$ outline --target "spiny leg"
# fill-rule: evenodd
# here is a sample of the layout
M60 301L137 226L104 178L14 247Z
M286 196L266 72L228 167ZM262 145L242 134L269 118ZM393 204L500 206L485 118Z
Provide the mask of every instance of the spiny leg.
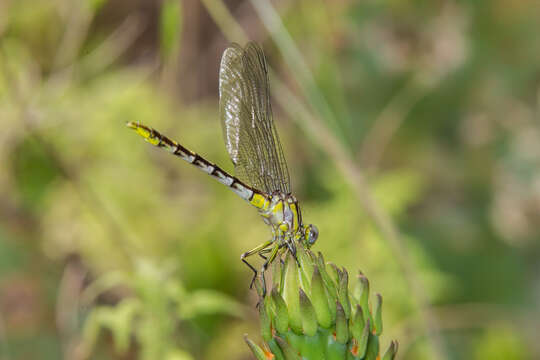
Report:
M258 254L262 259L267 260L267 256L264 255L268 253L273 249L270 248L265 249L261 250Z
M280 263L283 265L285 264L285 262L281 256L279 258ZM287 244L284 243L280 244L280 250L286 246L286 245Z
M244 259L241 259L243 263L244 263L252 270L254 274L252 279L250 283L250 289L251 289L253 285L258 273L256 269L248 262Z
M284 241L284 245L288 246L287 247L287 248L295 260L298 265L299 267L300 265L300 263L297 256L297 251L296 246L294 242L294 239L290 239L290 238Z
M254 254L259 253L264 250L273 243L273 240L268 240L268 241L256 247L251 250L246 252L241 255L241 261L245 263L253 272L254 274L250 284L250 289L252 288L253 284L256 279L258 273L256 269L248 262L244 259Z
M289 241L286 241L286 245L287 247L294 259L298 261L297 259L296 252L296 247L293 242Z

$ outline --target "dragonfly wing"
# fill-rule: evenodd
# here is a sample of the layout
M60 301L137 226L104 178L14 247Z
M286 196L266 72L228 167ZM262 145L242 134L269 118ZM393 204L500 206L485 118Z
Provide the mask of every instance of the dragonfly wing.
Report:
M220 115L226 148L235 167L236 176L249 185L268 194L277 191L284 193L290 193L290 179L287 166L279 138L273 120L270 99L267 63L261 47L255 43L249 42L244 49L237 44L233 44L224 51L221 62L219 77L220 107Z

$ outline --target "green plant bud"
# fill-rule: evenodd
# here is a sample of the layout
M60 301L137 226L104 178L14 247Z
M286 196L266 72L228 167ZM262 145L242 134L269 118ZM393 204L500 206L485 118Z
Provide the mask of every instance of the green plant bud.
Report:
M327 287L329 291L331 296L336 299L337 299L337 290L334 282L326 270L326 264L325 264L323 255L319 252L318 254L317 263L319 267L320 272L326 287ZM333 308L333 304L332 302L332 306Z
M325 328L329 328L332 324L332 316L329 308L328 301L322 277L318 266L315 266L312 278L311 285L311 295L312 304L314 308L318 321L321 327Z
M305 293L300 287L299 291L300 307L302 317L302 321L304 333L309 336L313 336L316 334L318 325L315 311L311 302Z
M328 271L334 283L339 284L339 281L341 277L341 271L334 263L330 262L328 262Z
M352 336L358 341L360 341L362 336L363 331L365 326L365 322L364 318L363 311L360 305L357 305L356 307L354 316L353 316L350 329L351 329Z
M379 341L377 336L373 334L370 333L366 351L365 360L377 360L379 355Z
M298 359L307 360L380 360L379 337L382 331L382 297L377 293L370 304L369 297L370 285L366 277L360 273L355 291L348 289L349 281L348 271L332 264L326 265L322 254L315 255L298 244L297 260L288 252L284 262L276 261L273 265L272 290L259 302L259 312L261 319L261 332L266 345L259 347L245 339L257 359L276 360ZM397 350L397 342L392 342L381 360L394 360ZM262 294L261 278L258 278L257 291Z
M349 338L348 322L344 311L343 307L339 301L336 304L336 341L342 344L346 344L348 342Z
M274 336L274 339L279 346L283 354L283 358L286 360L301 360L300 355L299 357L298 352L294 350L287 341L278 336Z
M284 359L284 356L282 351L278 343L276 342L275 337L268 342L267 343L272 353L275 357L276 360L280 360ZM275 359L273 358L268 358L271 359Z
M310 282L312 277L314 264L309 256L303 246L297 246L297 258L300 264L300 268L302 287L308 292L310 288Z
M338 299L337 296L337 291L335 283L332 280L330 276L326 271L326 266L324 263L324 259L321 253L319 251L319 255L317 259L317 262L321 276L323 280L326 290L328 305L330 312L332 321L335 321L336 312L335 304Z
M375 334L379 336L381 335L383 326L382 319L382 297L380 294L376 294L375 299L375 303L373 311L373 315L374 325Z
M348 272L344 269L339 272L340 276L339 282L338 299L342 305L347 319L351 319L351 306L349 298L348 287Z
M317 265L318 263L317 259L317 255L310 250L306 250L307 253L311 260L313 264L313 265Z
M369 309L369 282L367 278L363 274L359 274L358 278L360 289L359 305L362 307L364 313L364 317L367 321L367 319L371 319L371 315Z
M277 288L278 287L274 286L271 292L271 300L272 298L271 304L272 303L275 315L274 320L274 325L276 329L279 333L283 333L287 332L289 324L288 311L285 302L279 293Z
M323 254L319 251L320 252L317 252L316 260L318 265L323 264L325 264L325 262Z
M280 293L282 293L283 289L283 282L284 284L283 277L284 275L283 268L281 265L280 261L275 261L272 265L272 280L273 286L277 288Z
M268 304L267 297L259 302L259 312L261 331L262 338L266 341L268 341L272 338L271 319L268 312Z
M353 288L352 295L353 299L358 303L360 302L360 300L362 288L361 282L359 281L356 281ZM357 276L357 280L362 276L363 276L363 272L359 271Z
M258 359L256 360L268 360L269 358L266 352L256 344L248 338L247 334L244 334L244 339L256 358ZM269 355L272 356L274 355Z
M360 338L357 339L357 356L360 358L364 358L365 354L366 354L368 342L370 335L370 323L369 319L366 321L360 337Z
M300 311L299 296L299 291L298 293L299 286L297 266L296 260L289 253L287 256L285 267L286 266L284 294L284 299L288 308L289 320L289 325L293 331L294 331L298 334L302 334L302 319Z
M398 349L398 342L396 341L391 341L389 348L388 348L383 357L382 360L392 360L394 359Z

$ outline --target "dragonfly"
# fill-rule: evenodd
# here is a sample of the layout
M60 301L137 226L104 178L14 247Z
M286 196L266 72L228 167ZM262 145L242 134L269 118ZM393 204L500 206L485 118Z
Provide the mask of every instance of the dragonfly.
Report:
M271 106L267 62L261 47L256 42L250 42L243 48L234 42L223 52L219 73L219 103L220 117L225 145L235 170L235 176L152 128L136 122L130 122L126 124L151 144L166 150L198 168L229 188L240 197L255 207L265 223L270 226L272 233L271 238L247 252L241 254L240 258L254 273L250 286L251 288L259 272L246 259L256 253L265 260L260 270L262 279L263 297L266 292L265 272L271 263L289 251L296 260L297 243L309 249L317 240L319 232L314 224L304 224L298 200L292 193L288 168L273 118Z

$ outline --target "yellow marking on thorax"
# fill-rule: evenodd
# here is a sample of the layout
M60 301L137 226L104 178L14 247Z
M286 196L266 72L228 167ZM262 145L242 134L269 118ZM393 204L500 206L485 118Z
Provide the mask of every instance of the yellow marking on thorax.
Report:
M280 219L280 222L278 226L281 231L285 233L289 230L289 226L284 220L284 206L285 206L283 201L279 201L274 207L272 210L273 214L276 214L277 219Z
M262 195L263 194L254 193L252 198L250 201L251 204L257 208L261 210L267 210L269 206L269 202L268 198Z
M297 231L298 227L299 227L298 216L298 209L296 204L294 203L293 203L289 206L293 214L293 231Z
M273 207L272 212L273 214L277 214L278 213L283 212L283 201L280 201Z
M287 205L290 210L292 214L292 225L290 229L289 227L289 223L285 221L279 224L279 229L284 232L291 232L289 231L296 232L299 226L298 221L298 213L296 205L293 203L287 203ZM279 208L280 211L283 211L284 203L285 202L279 202L273 210ZM278 211L274 211L275 214Z

